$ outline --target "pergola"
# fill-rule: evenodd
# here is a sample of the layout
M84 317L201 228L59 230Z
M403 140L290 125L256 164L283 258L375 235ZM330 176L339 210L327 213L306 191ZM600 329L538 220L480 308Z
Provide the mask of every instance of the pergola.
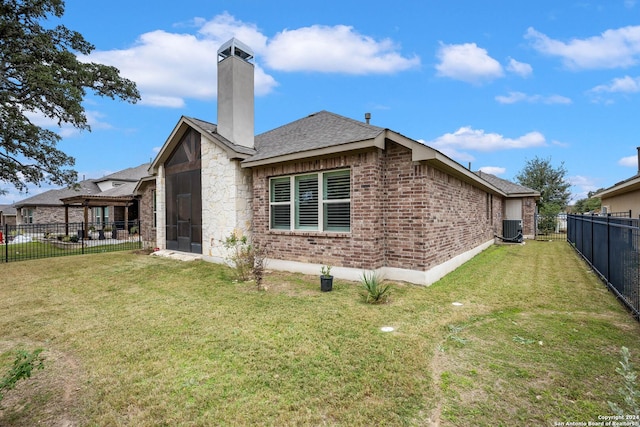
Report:
M107 206L115 206L124 207L124 226L125 230L128 230L128 209L136 200L135 196L111 196L89 195L76 195L74 196L60 199L64 205L65 209L65 230L66 234L69 234L69 206L82 206L84 209L84 220L85 224L89 223L89 208L102 208L102 218L104 218L104 211ZM85 235L82 237L86 237L87 230L84 230Z

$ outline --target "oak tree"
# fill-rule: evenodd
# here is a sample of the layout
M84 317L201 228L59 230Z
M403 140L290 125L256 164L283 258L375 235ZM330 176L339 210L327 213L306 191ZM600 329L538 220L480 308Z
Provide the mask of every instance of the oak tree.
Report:
M58 125L69 124L78 129L91 131L82 102L88 90L100 96L134 103L141 98L134 82L120 76L119 70L112 66L78 60L79 56L91 53L95 47L80 34L61 25L45 27L46 22L54 17L61 18L64 13L64 0L0 0L0 182L9 183L22 192L31 184L39 185L44 182L60 185L70 185L76 181L77 173L71 169L76 161L55 147L61 139L60 135L34 123L33 117L45 117Z

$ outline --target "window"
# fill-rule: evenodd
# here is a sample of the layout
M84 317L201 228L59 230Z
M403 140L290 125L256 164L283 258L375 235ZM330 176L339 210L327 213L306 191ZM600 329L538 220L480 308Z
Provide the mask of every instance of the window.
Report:
M156 190L152 190L151 193L152 193L153 213L153 220L152 227L155 228L157 227L157 207Z
M339 171L276 178L270 179L270 228L279 230L350 231L350 170Z
M107 207L94 207L92 209L94 221L97 225L105 225L109 220L109 208ZM104 218L103 215L103 211L104 213Z
M33 221L34 209L30 208L26 208L28 209L23 209L23 222L27 224L33 224Z

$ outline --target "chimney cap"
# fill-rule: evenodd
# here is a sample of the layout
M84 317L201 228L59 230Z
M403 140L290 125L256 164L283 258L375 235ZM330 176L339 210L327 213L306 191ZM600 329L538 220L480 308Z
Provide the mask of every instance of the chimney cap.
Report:
M223 60L231 56L235 56L240 58L248 62L250 60L255 56L251 48L236 38L232 38L220 46L217 53L219 61Z

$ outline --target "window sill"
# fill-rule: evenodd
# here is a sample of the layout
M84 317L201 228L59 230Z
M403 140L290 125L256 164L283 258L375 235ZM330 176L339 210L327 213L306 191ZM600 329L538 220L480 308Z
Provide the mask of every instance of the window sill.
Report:
M268 234L275 235L291 236L304 237L323 237L342 238L351 237L351 232L343 232L321 231L313 231L293 230L295 231L287 230L282 230L272 229L268 231Z

